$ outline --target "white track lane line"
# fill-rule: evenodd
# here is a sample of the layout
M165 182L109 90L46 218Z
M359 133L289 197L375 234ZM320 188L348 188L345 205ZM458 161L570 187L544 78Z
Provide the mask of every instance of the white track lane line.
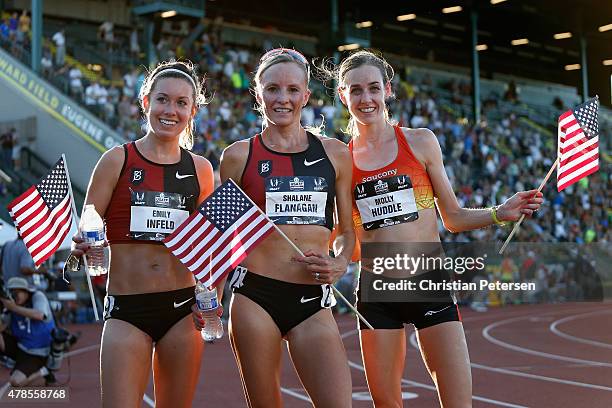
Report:
M281 388L281 392L306 402L312 403L311 399L309 397L286 388L282 387ZM342 340L343 339L358 332L358 330L354 329L350 331L341 335Z
M584 388L594 389L612 392L612 387L605 386L567 380L556 378L521 372L513 371L508 369L492 367L479 364L475 363L471 363L472 367L498 373L527 378L568 385L571 385Z
M100 348L100 344L96 344L88 346L75 350L71 351L65 354L65 357L70 357L78 355L87 352L98 349ZM151 407L155 407L155 401L145 393L143 396L143 401L148 405ZM0 395L2 395L2 389L0 389ZM10 384L8 383L5 385L7 386Z
M472 399L474 400L488 403L497 406L512 408L528 408L522 405L518 405L484 397L472 395ZM407 385L419 388L423 388L437 393L436 387L432 385L428 384L420 383L415 381L409 380L402 378L400 383ZM365 370L363 366L350 360L348 362L350 367L360 371L365 372ZM342 334L340 338L344 339L358 333L358 330L352 330ZM413 336L416 333L412 333ZM412 335L411 337L411 343L412 341Z
M75 356L92 350L99 349L100 344L95 344L97 345L92 345L66 353L65 356ZM311 402L309 398L291 390L281 387L281 391L296 398L304 401ZM143 396L143 401L151 407L155 407L155 403L154 399L150 397L145 393ZM0 397L6 390L10 385L8 382L0 389Z
M64 357L70 357L85 353L99 348L101 344L96 344L88 346L82 348L71 351L64 354ZM10 386L10 382L6 382L1 388L0 386L0 399L8 389Z
M529 408L522 405L518 405L501 401L478 396L472 396L473 400L489 403L493 405L498 406L512 408ZM428 384L420 383L415 381L409 380L402 378L401 383L406 385L429 390L437 393L436 387ZM365 372L364 367L361 365L356 363L349 360L349 366L360 371Z
M475 363L469 363L474 368L509 375L533 379L549 382L557 383L585 388L602 390L607 391L612 391L612 387L574 381L545 376L544 376L516 371L506 368L493 367ZM409 343L418 350L419 349L415 331L413 332L410 337ZM581 366L592 366L592 364L581 364Z
M87 346L82 348L71 351L64 354L64 357L70 357L94 350L99 349L100 345L101 344L95 344L93 345Z
M75 350L69 352L65 354L65 357L70 357L74 356L100 348L100 344L94 344L96 345L92 345L88 346ZM155 401L145 393L143 396L143 401L148 405L151 407L155 407ZM2 395L1 391L0 395Z
M520 317L502 320L491 324L483 328L482 333L483 337L490 342L504 348L519 352L521 353L533 355L545 358L576 363L581 363L593 366L612 367L612 363L600 362L589 360L576 358L555 354L543 352L515 345L498 339L492 336L490 333L492 329L511 323L529 318L534 316L524 316Z
M145 393L143 396L143 401L149 406L154 408L155 406L155 401L152 399Z
M282 387L281 388L281 392L282 392L293 397L307 402L312 403L311 399L307 396L301 394L292 390Z
M599 314L612 313L612 310L605 310L601 311L598 311L580 314L572 316L557 320L550 324L549 329L552 332L556 335L571 341L577 342L594 346L607 348L612 349L612 344L597 341L578 337L570 335L558 329L557 326L564 323L577 319L585 317Z

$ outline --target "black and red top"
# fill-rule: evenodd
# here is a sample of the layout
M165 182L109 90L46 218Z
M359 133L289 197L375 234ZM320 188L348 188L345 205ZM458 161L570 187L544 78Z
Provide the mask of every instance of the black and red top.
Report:
M242 176L241 185L246 194L277 224L300 225L320 225L332 230L334 225L333 215L334 211L336 173L320 139L311 133L307 133L309 145L305 151L294 153L285 153L273 151L264 144L261 135L256 135L249 139L249 155Z
M146 159L138 150L135 143L131 142L123 145L125 157L120 175L104 217L107 229L107 239L110 244L123 243L149 243L160 242L176 228L195 210L200 192L200 188L193 158L189 152L181 148L181 160L176 164L159 164Z

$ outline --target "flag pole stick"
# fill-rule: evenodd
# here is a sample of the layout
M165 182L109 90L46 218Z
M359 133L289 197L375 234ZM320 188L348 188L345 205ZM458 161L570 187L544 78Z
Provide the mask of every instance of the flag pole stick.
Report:
M519 228L525 217L525 214L522 214L519 220L514 225L513 229L501 248L499 252L500 256L502 254L512 238L518 231ZM541 183L537 190L536 194L541 191L549 179L557 165L559 159L558 156L556 160L552 165L543 181Z
M369 329L373 330L373 327L356 309L340 292L332 283L330 285L335 294L339 296L345 303L361 320ZM265 218L273 225L276 230L296 251L300 256L304 257L304 254L301 250L262 210L261 212ZM257 207L257 205L253 202L249 196L245 194L245 195L253 205ZM237 184L230 178L229 180L237 187L239 188Z
M98 313L90 275L89 274L89 269L86 256L84 254L82 258L85 266L85 273L93 308L95 319L96 321L100 321ZM62 158L63 160L67 178L69 192L71 199L73 218L75 223L78 229L78 221L76 207L71 184L67 163L66 159L65 154L62 154Z

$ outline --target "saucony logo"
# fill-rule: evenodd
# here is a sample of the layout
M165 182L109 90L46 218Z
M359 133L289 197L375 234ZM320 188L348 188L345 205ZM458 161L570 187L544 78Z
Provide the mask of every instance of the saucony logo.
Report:
M302 296L301 300L300 298L300 303L306 303L319 298L320 296L315 297L311 298L305 298Z
M323 160L325 160L325 158L322 158L309 162L305 157L304 161L304 165L307 166L311 166Z
M431 310L426 312L424 315L425 316L430 316L437 313L441 312L451 307L452 306L448 306L444 308L436 311Z
M178 170L175 175L178 180L190 177L193 177L193 174L189 174L183 175L179 174Z
M182 306L191 300L194 297L191 297L186 300L182 302L178 303L174 302L174 308L176 309Z

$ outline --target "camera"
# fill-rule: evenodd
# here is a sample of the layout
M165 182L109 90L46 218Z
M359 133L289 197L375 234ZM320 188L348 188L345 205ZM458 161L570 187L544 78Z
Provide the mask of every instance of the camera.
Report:
M71 333L67 329L55 327L51 333L52 338L50 354L49 354L46 367L52 371L56 371L60 369L64 354L70 347L75 344L79 336Z
M5 286L4 280L0 279L0 298L5 299L12 299L11 293L10 292Z

